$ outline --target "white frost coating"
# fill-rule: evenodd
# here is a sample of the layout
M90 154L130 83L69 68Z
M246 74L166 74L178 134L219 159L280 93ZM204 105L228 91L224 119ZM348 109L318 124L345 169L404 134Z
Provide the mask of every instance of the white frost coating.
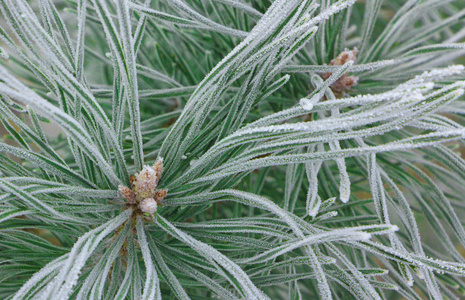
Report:
M69 256L66 254L49 263L39 271L34 274L21 288L14 296L11 300L19 300L24 299L28 292L44 279L45 277L62 268L65 262L65 259Z
M395 232L399 231L399 227L396 225L391 225L392 231Z
M318 174L322 164L321 160L316 162L310 162L305 164L306 172L309 184L309 188L307 193L306 210L309 215L314 218L318 213L320 209L322 203L321 199L318 194ZM322 143L317 145L319 151L323 151L325 149ZM310 153L314 152L314 147L309 147L307 152Z
M26 188L15 185L10 182L8 182L4 179L0 177L0 189L6 192L16 196L16 198L20 200L29 208L35 211L41 212L47 215L51 215L59 219L71 221L75 221L76 219L72 217L65 214L59 212L54 209L45 202L40 199L33 196L24 189Z
M0 83L0 92L10 96L25 104L27 104L41 112L41 114L48 118L53 120L72 138L78 143L82 145L82 149L90 154L90 157L94 158L102 171L116 185L120 184L121 180L117 177L112 168L104 158L84 128L73 118L35 93L12 76L4 67L0 66L0 77L4 80L6 84Z
M222 267L235 278L238 284L239 284L246 299L255 300L260 300L269 299L269 297L254 285L247 274L235 263L217 250L209 245L195 239L189 235L178 229L174 225L170 223L161 216L158 216L157 222L161 228L174 237L188 245L201 255L210 260L214 261ZM234 282L230 281L233 285L237 285Z
M288 46L289 49L282 55L286 59L282 59L267 76L266 79L267 82L271 80L277 73L282 71L283 69L289 62L294 56L297 53L304 47L315 34L319 28L317 26L309 27L303 25L298 28L309 28L298 37L296 39L293 43Z
M316 24L328 19L329 18L333 15L346 8L353 5L356 1L357 0L350 0L346 1L340 1L332 5L327 9L322 12L317 16L311 20L311 24Z
M405 150L429 146L453 140L460 139L465 137L465 127L459 129L451 130L421 135L377 146L367 147L362 147L351 149L344 149L340 151L330 151L323 153L291 154L283 155L272 157L257 158L244 164L240 164L233 162L225 164L219 168L212 170L205 176L194 180L191 182L203 182L217 179L244 171L256 169L269 166L284 165L291 163L299 163L315 161L328 160L343 157L349 157L381 152Z
M286 222L296 235L302 237L303 234L299 227L296 223L292 218L289 213L268 199L257 195L245 192L234 190L224 190L220 191L211 193L211 195L217 195L217 197L226 196L232 196L237 198L235 199L239 199L251 206L252 206L269 211L275 214L279 217L285 222ZM238 201L233 199L229 200Z
M161 292L159 284L159 278L153 263L152 258L151 252L149 248L142 220L139 217L137 220L137 234L138 240L141 250L143 257L144 263L146 267L146 280L144 286L142 297L141 299L154 299L161 300Z
M76 284L80 273L86 261L103 239L107 236L127 220L131 213L131 210L127 210L115 218L80 237L73 247L66 262L61 269L59 274L55 277L54 281L45 287L45 293L42 295L47 299L52 295L58 299L67 299L73 288Z
M465 89L459 88L461 89L459 89L455 91L455 96L458 97L462 96L465 92Z
M165 261L162 255L155 244L156 243L150 242L150 252L154 257L154 259L159 267L158 269L164 274L164 277L167 282L170 282L170 286L178 299L181 300L188 300L190 299L184 289L182 285L165 262Z
M322 203L321 199L318 194L318 180L317 175L322 163L321 161L319 162L311 162L306 164L307 172L309 179L309 189L307 194L307 198L306 209L309 216L314 217L318 214L320 208Z
M205 25L219 32L223 32L223 33L235 36L244 37L248 35L248 33L243 31L227 27L211 20L198 13L183 2L179 0L172 0L167 3L172 6L187 14L190 18L195 20L200 23ZM134 7L133 3L130 7Z
M0 57L6 60L10 59L9 58L9 55L4 48L0 47Z
M257 127L262 124L260 120L255 122L241 130L234 133L221 142L225 141L238 136L262 132L267 132L304 131L314 132L318 130L329 130L337 128L347 128L366 124L368 119L373 120L378 116L385 118L387 110L389 109L397 114L405 112L405 106L425 99L423 93L433 88L435 84L431 83L413 84L404 84L393 91L376 95L364 95L336 100L330 100L323 103L315 104L314 109L318 106L328 106L334 103L358 104L378 102L386 100L401 99L401 101L394 102L383 108L378 110L365 112L356 116L351 116L335 118L329 118L312 122L294 123ZM288 118L280 118L275 121L268 117L262 119L269 119L268 124L283 121ZM288 117L293 117L306 113L297 111ZM305 104L310 103L309 100L303 100ZM280 114L276 112L275 116L278 117ZM462 86L458 82L457 86Z
M382 254L387 253L401 258L418 267L428 270L438 272L445 272L455 274L465 275L465 271L460 263L455 263L442 260L429 258L430 257L420 256L422 260L419 260L417 255L412 255L403 251L399 251L396 249L381 244L381 243L370 241L366 243L375 248L369 248L360 243L348 242L357 246L358 248L367 250L371 253L375 249L375 253L381 254L387 258L390 256ZM415 272L420 269L414 269L415 273L421 278L421 274Z
M321 215L317 218L315 219L315 223L335 217L339 214L338 213L337 211L332 211L325 213Z
M268 261L278 257L279 256L306 245L310 245L314 244L325 243L333 241L365 241L369 240L372 236L371 234L366 232L360 231L356 229L350 228L345 229L338 229L325 232L317 234L313 234L300 239L289 242L277 247L259 254L253 257L239 260L240 264L249 264L260 263Z
M214 0L212 1L217 2L225 4L239 9L250 15L258 17L262 17L264 15L252 7L244 3L239 0Z
M125 226L110 244L100 260L95 266L79 289L79 293L74 298L75 300L102 299L103 291L107 277L115 260L119 257L121 248L126 240L130 229L129 226ZM128 263L127 267L131 270L131 263ZM89 292L91 293L89 297Z
M351 193L350 186L351 185L349 176L347 170L344 158L338 158L335 160L339 171L340 177L340 190L339 188L340 195L340 199L343 203L347 203L349 199ZM332 150L335 150L340 151L341 149L339 142L335 141L336 142L330 142L329 145Z
M409 100L414 102L418 102L424 100L425 98L425 96L420 92L416 90L414 91L410 94L410 99L406 101L410 101Z
M323 97L327 89L334 83L346 72L348 68L354 64L354 60L349 60L330 76L324 83L317 87L311 95L311 98L303 101L301 99L300 103L304 109L311 110L316 103ZM314 79L321 80L320 76L315 76Z
M345 163L344 159L337 159L336 162L338 166L340 174L340 199L343 203L347 203L349 200L351 192L350 185L351 185L349 176L347 172Z
M112 54L115 55L114 60L119 66L120 70L127 70L120 73L123 82L127 89L127 96L131 126L131 138L133 143L133 147L134 164L137 169L141 169L144 159L144 154L142 150L142 136L140 126L140 114L138 88L136 69L136 64L134 52L134 45L130 19L128 1L124 0L120 0L116 1L116 9L120 32L118 33L110 15L108 8L104 0L92 0L98 16L102 22L103 28ZM114 34L119 41L115 42L111 36ZM123 51L119 51L120 43ZM107 22L103 21L107 17ZM110 33L112 31L115 33Z
M72 72L73 68L67 56L63 53L62 49L43 27L30 6L25 0L4 0L6 6L16 20L20 22L21 42L33 46L37 49L41 49L41 53L47 53L38 57L34 53L30 57L22 54L19 50L13 46L19 56L26 60L31 60L52 82L56 82L72 95L79 95L101 128L105 132L104 136L115 150L115 156L123 172L126 171L126 164L124 160L121 146L108 118L98 102L90 91L87 86L81 84ZM28 16L28 21L20 20L20 14L24 14ZM43 79L42 81L46 87L48 84Z
M180 149L185 149L198 130L205 120L205 113L212 109L219 99L218 95L222 93L233 82L225 75L231 73L240 76L236 71L251 55L261 48L263 50L263 43L270 39L274 40L279 39L289 31L287 30L277 35L273 36L276 32L279 25L283 23L290 15L294 11L298 5L305 5L306 2L291 0L275 1L244 40L229 53L205 78L200 84L187 103L183 111L165 140L160 150L161 154L169 159L174 161L182 156L182 151L175 151L169 147L173 143L178 143ZM298 25L309 24L314 25L329 17L331 15L353 4L356 1L340 1L321 13L321 16L312 19L307 22L303 19L296 20L294 26ZM183 133L188 124L190 124L190 134L186 137ZM244 73L248 70L244 68ZM275 63L273 60L269 63ZM212 88L215 86L219 88Z
M343 107L355 105L361 105L397 99L409 93L414 89L424 93L430 90L434 87L434 83L430 82L425 83L408 84L402 84L393 90L384 93L359 95L352 97L343 98L335 100L329 100L322 103L314 104L310 110L314 111L325 110L332 108ZM275 113L271 115L262 118L245 126L244 129L275 124L275 123L279 123L291 118L308 113L296 107L290 109ZM303 103L308 103L308 99L303 97Z
M145 165L141 171L135 175L135 179L133 183L132 182L134 192L140 200L151 197L155 194L155 192L157 185L157 175L155 171L149 166Z
M283 68L284 72L296 73L303 72L301 73L310 72L327 72L331 73L337 71L340 66L322 65L288 65ZM398 62L395 60L381 60L383 61L378 61L370 63L354 65L349 68L346 72L354 73L358 72L371 71L380 68L392 65Z
M5 0L7 6L14 17L19 23L24 34L26 34L29 38L27 44L31 39L36 43L36 47L48 55L45 58L50 59L56 58L63 67L70 71L72 70L72 67L67 59L66 59L61 47L59 47L56 43L48 34L45 30L27 2L23 0L17 0L13 1L9 0ZM52 53L48 53L49 50Z
M52 92L48 92L47 91L46 96L49 97L53 99L57 99L56 95Z
M157 211L157 202L152 198L147 198L142 201L140 205L140 208L142 212L152 215Z
M411 80L407 82L410 82L415 83L425 81L434 81L443 79L443 78L461 74L465 71L465 67L462 65L452 65L445 68L437 69L430 70L425 72Z
M406 109L410 110L415 107L410 105L424 98L418 93L410 98L408 93L405 98L376 110L354 115L349 113L347 117L343 118L332 118L322 119L314 122L294 123L256 128L246 128L231 135L215 145L200 161L204 161L206 157L215 151L220 151L229 145L241 140L236 137L245 134L254 134L256 138L270 137L270 135L274 135L275 131L283 130L282 132L288 130L292 131L313 132L320 130L328 131L340 130L384 120L393 120L395 124L399 123L407 116L408 112ZM464 84L459 82L440 90L428 96L429 100L445 92L463 85ZM460 89L452 92L454 95L449 95L439 98L440 101L450 100L460 94ZM243 156L240 160L244 161L251 159ZM312 139L312 141L321 141L321 139ZM268 143L268 146L273 146L272 144ZM299 111L297 108L293 111ZM240 161L237 159L236 164ZM427 102L425 105L429 105Z
M37 273L17 292L13 298L15 300L24 299L25 295L39 283L46 276L56 270L60 271L55 278L42 288L41 293L41 298L48 299L55 288L53 295L58 297L55 299L67 299L72 288L76 283L83 264L87 258L98 245L99 241L110 233L125 221L132 211L128 210L116 218L82 236L74 246L71 252L55 260L44 267ZM57 294L59 287L61 287L64 294ZM94 234L101 232L98 236ZM84 241L87 243L83 245Z
M316 102L312 101L312 99L304 98L300 99L300 102L299 102L303 109L308 110L312 110ZM317 100L319 100L318 98Z

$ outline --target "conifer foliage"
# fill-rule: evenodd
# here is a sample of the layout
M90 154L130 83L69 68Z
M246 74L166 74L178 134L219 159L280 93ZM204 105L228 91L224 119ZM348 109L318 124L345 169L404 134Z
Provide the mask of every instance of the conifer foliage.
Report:
M465 295L465 217L464 103L465 3L460 0L45 0L0 0L0 299L459 299Z

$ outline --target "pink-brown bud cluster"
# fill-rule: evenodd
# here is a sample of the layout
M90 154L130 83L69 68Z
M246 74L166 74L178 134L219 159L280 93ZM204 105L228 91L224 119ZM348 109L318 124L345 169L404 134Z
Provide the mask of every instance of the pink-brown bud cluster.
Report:
M349 76L345 72L339 79L330 86L332 91L339 94L349 89L358 83L358 77L354 76ZM342 52L334 59L330 61L330 66L340 66L344 65L347 61L356 61L356 55L359 49L355 48L351 50L346 49ZM325 80L329 78L333 73L328 72L320 75Z
M143 212L151 215L156 212L158 206L163 200L167 193L167 190L163 189L157 189L157 186L163 171L163 159L159 158L153 166L144 166L140 172L130 176L131 188L121 185L118 188L121 197L127 200L127 203L135 206Z

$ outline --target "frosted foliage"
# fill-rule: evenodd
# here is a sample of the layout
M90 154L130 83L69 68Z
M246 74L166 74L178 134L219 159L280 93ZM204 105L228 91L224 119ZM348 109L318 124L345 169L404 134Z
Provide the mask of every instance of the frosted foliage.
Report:
M0 299L259 299L460 299L464 291L465 258L461 250L465 245L464 209L465 163L463 156L465 96L464 42L465 3L461 0L369 0L285 0L263 1L223 0L200 1L172 0L76 0L1 0L0 5L0 255Z
M16 79L11 76L3 67L0 67L0 73L8 85L0 83L0 92L20 100L24 103L32 106L46 116L56 121L60 125L62 129L69 133L78 142L83 144L86 151L93 153L94 158L102 168L102 171L106 173L110 179L116 183L120 182L112 169L99 152L91 139L78 122L70 116L66 114L61 110L49 103L26 87Z
M216 261L220 265L233 276L234 276L244 291L244 293L248 299L269 299L263 292L256 288L245 273L233 262L228 259L216 250L210 246L198 241L194 239L188 235L177 229L171 224L167 223L161 216L159 221L163 222L161 225L163 229L175 235L179 239L190 245L193 249L197 251L207 258Z
M427 71L422 74L415 77L411 82L414 82L431 81L443 79L454 75L458 75L463 74L464 70L465 72L465 67L462 65L453 65L446 68L438 69L434 69L430 71Z
M350 195L350 180L348 174L346 170L346 167L343 159L337 159L336 162L337 162L340 174L340 197L341 201L345 203L348 202Z
M71 292L79 277L81 270L89 257L96 248L102 239L123 223L129 215L129 211L128 210L115 219L89 232L80 238L73 248L73 249L60 266L59 272L42 290L40 294L40 299L48 299L51 294L56 295L63 299L67 299ZM34 282L35 278L31 278L30 283L25 285L26 289L18 291L13 299L22 299L22 295L34 286ZM50 270L50 266L43 268L43 271Z
M317 215L321 205L321 200L318 194L318 178L317 176L321 167L322 162L311 162L306 164L306 170L307 176L309 183L309 189L307 195L307 202L306 204L307 212L311 217L315 217Z
M0 57L6 60L9 58L9 55L3 47L0 47Z
M159 279L152 260L143 224L140 218L137 221L137 227L138 241L141 248L142 253L147 272L147 277L144 286L143 293L140 299L154 299L161 300L161 296L159 284Z
M300 104L303 108L307 110L311 110L316 102L317 102L323 97L326 90L328 88L333 84L348 70L350 66L352 66L354 62L353 60L349 60L335 72L331 74L331 76L320 86L311 94L309 98L304 98L300 100Z

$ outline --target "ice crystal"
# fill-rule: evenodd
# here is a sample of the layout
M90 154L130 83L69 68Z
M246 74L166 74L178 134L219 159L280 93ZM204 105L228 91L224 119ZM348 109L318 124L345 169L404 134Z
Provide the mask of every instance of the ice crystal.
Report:
M147 213L151 215L155 213L157 209L157 201L153 198L147 198L143 200L142 200L139 206L140 206L140 208L143 213Z

